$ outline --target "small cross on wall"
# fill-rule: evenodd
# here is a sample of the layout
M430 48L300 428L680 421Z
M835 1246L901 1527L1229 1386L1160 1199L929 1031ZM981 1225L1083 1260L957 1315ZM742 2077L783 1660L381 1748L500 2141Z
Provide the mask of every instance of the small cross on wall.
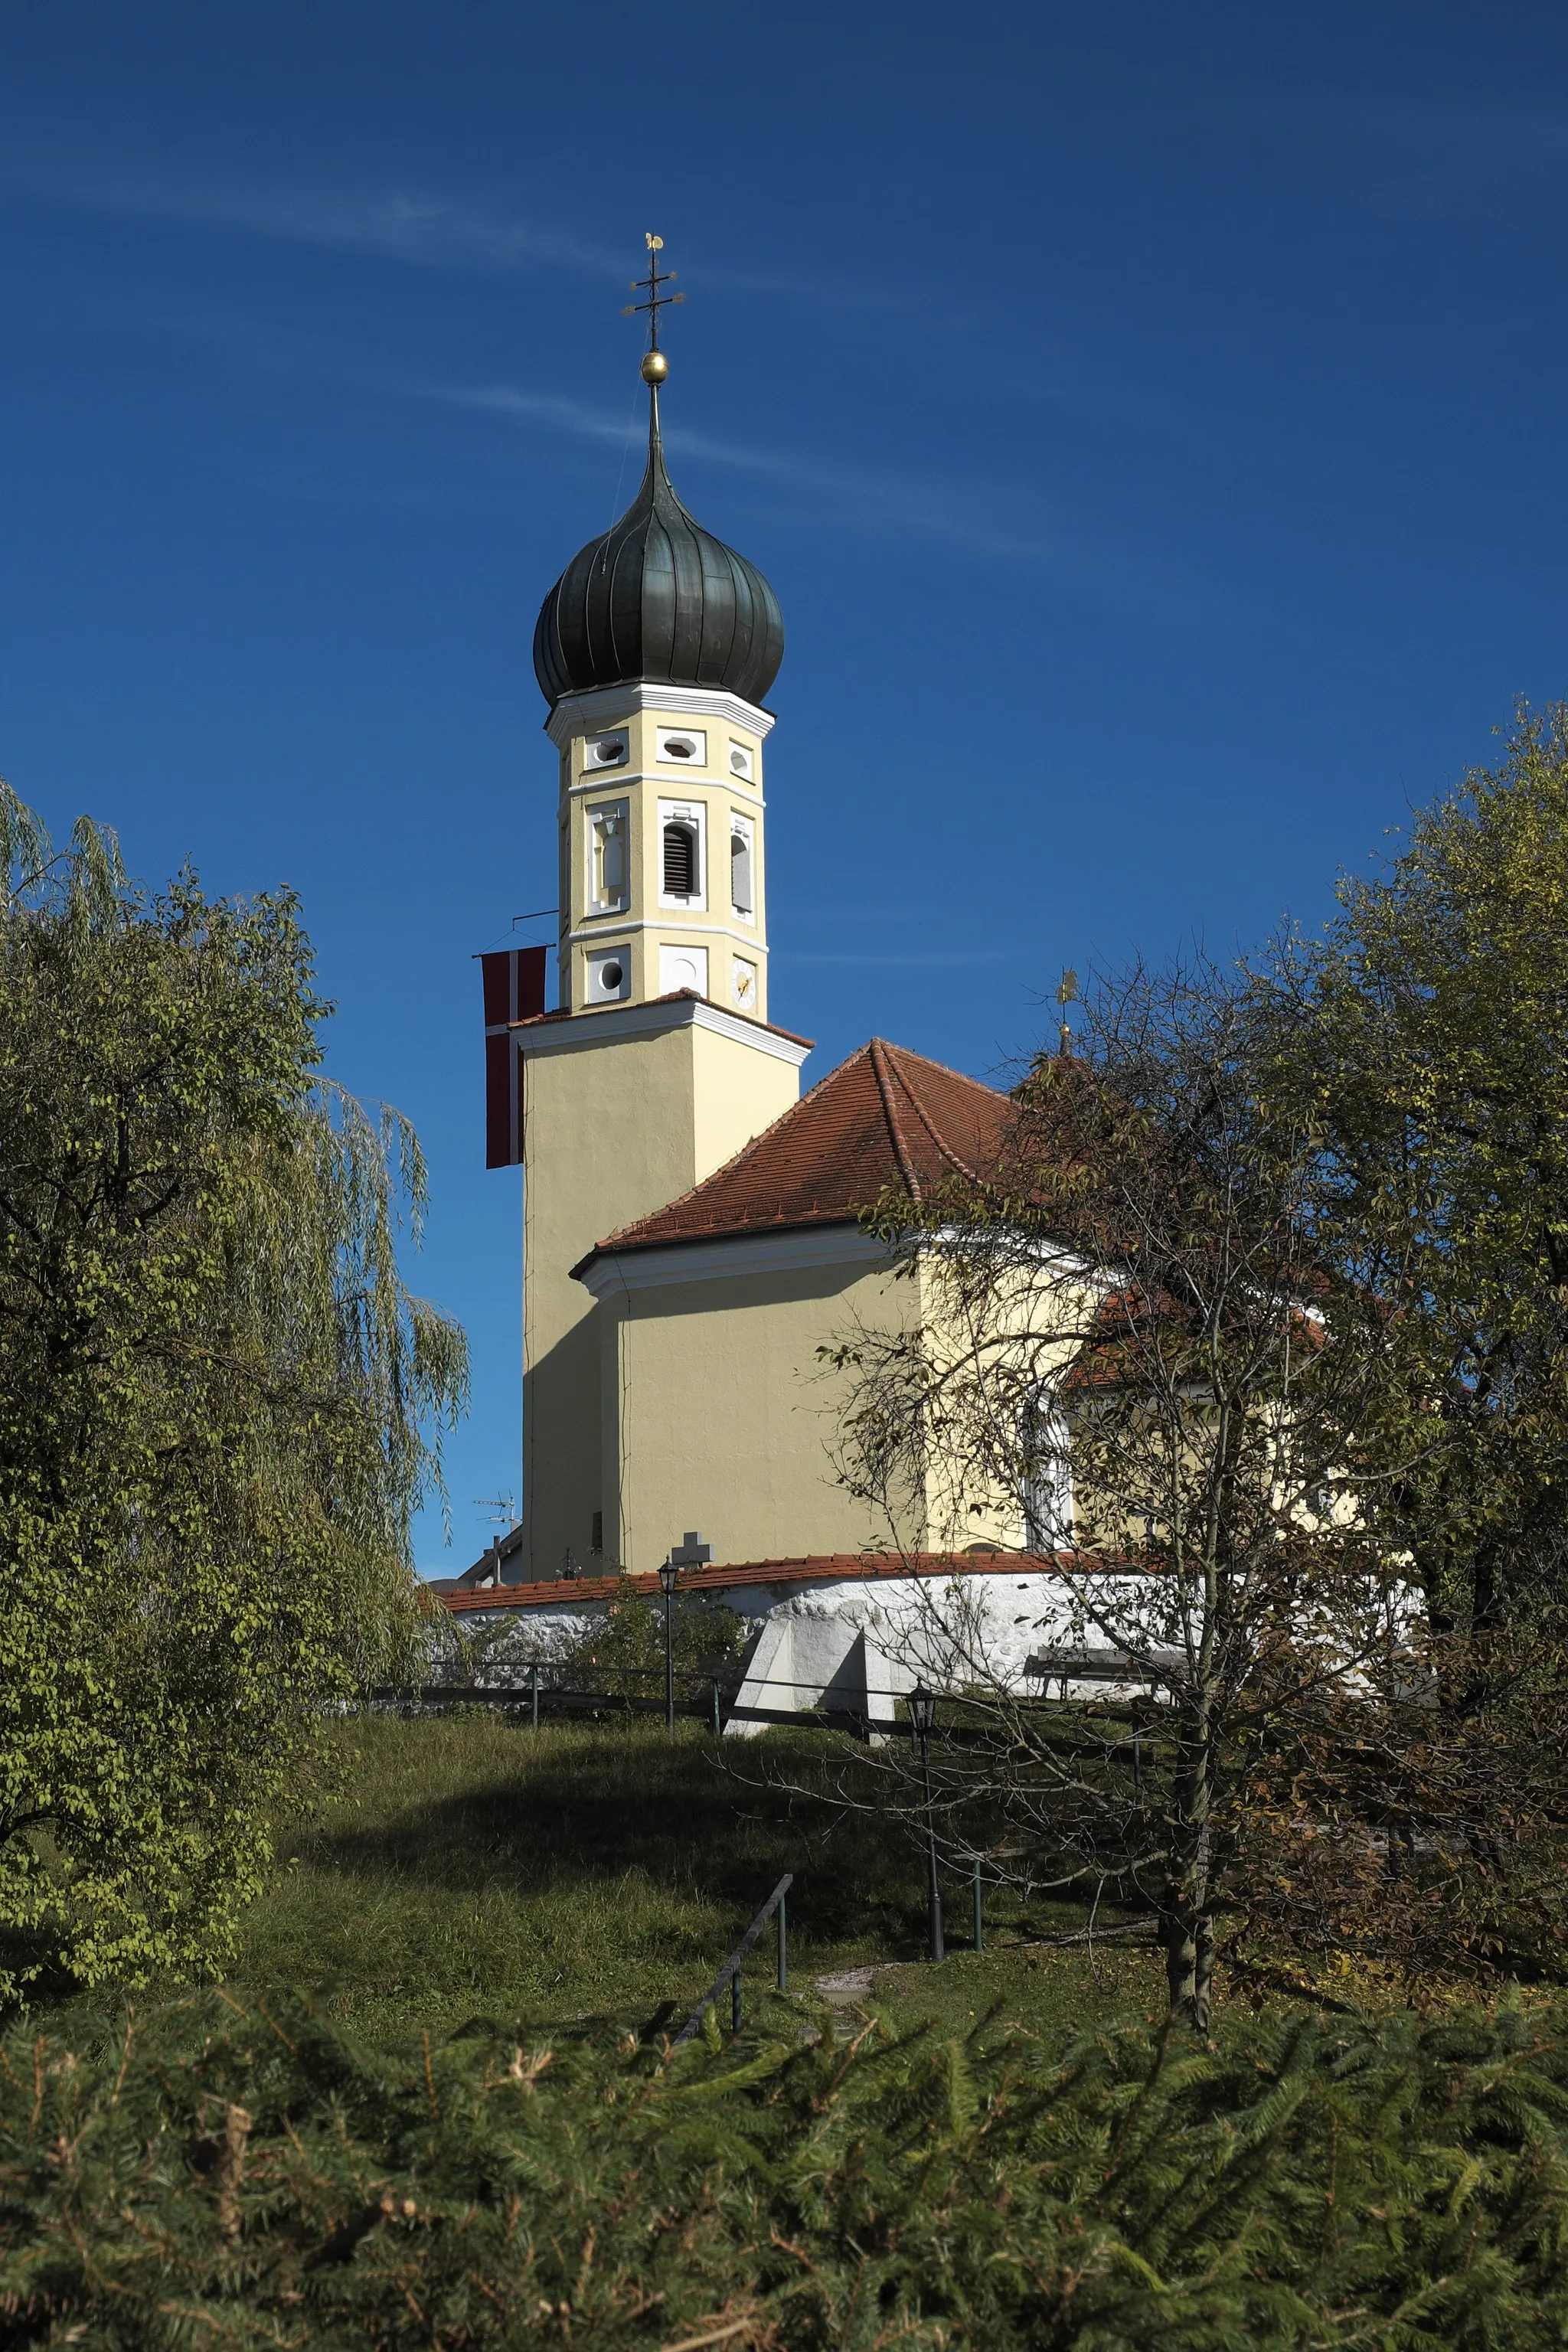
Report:
M712 1554L710 1546L705 1542L699 1531L686 1531L681 1545L671 1548L670 1561L678 1568L694 1568L710 1563Z

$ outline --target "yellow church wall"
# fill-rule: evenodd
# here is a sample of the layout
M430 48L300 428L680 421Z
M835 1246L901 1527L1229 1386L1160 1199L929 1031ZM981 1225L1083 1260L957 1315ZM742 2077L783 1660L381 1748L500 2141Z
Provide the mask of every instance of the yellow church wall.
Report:
M952 1444L933 1448L926 1463L922 1494L924 1520L932 1549L989 1544L1010 1549L1028 1541L1019 1496L975 1471L976 1457L988 1453L996 1435L992 1420L999 1399L1016 1402L1031 1391L1050 1392L1068 1370L1094 1322L1104 1286L1091 1279L1063 1278L1059 1268L1042 1281L1040 1269L1026 1259L1010 1267L984 1266L978 1283L971 1279L962 1257L934 1249L923 1255L913 1275L927 1354L943 1394ZM1003 1431L1000 1448L1005 1457L1015 1441Z
M532 1572L553 1575L568 1548L584 1562L592 1545L594 1515L606 1506L600 1456L600 1367L593 1297L569 1272L597 1243L682 1193L724 1161L798 1098L798 1066L743 1041L707 1031L675 1007L676 1020L649 1034L595 1034L602 1021L619 1026L619 1013L590 1014L538 1034L523 1048L524 1213L524 1522Z
M601 1406L605 1470L618 1463L618 1476L605 1479L605 1544L629 1570L652 1570L686 1529L697 1528L722 1563L776 1557L784 1539L791 1554L824 1554L887 1548L887 1522L837 1483L833 1457L845 1397L843 1377L824 1371L816 1352L862 1320L885 1323L912 1294L878 1269L808 1265L616 1292L606 1288L601 1301Z

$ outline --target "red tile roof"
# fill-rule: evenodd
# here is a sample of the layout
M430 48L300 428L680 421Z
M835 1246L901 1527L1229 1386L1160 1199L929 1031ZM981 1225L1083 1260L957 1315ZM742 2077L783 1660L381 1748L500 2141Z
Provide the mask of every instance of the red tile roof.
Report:
M975 1179L994 1164L1005 1136L1010 1106L1008 1097L921 1055L875 1038L820 1082L737 1155L682 1197L600 1242L573 1272L580 1273L599 1255L710 1238L856 1222L858 1212L894 1184L920 1202L953 1175Z
M681 1575L681 1591L720 1591L748 1586L797 1586L845 1580L872 1580L984 1573L992 1574L1079 1573L1113 1569L1124 1574L1138 1563L1067 1552L1038 1554L998 1551L910 1555L858 1553L799 1557L692 1570ZM614 1599L623 1580L611 1575L451 1591L438 1596L448 1612L584 1604ZM661 1591L657 1572L643 1572L624 1580L638 1593L652 1595Z

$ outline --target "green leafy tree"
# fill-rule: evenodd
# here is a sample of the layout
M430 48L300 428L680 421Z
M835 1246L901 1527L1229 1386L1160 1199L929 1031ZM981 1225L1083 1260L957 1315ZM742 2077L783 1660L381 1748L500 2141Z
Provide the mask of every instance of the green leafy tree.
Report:
M1016 1627L986 1616L964 1579L923 1583L913 1622L890 1633L909 1665L954 1696L931 1774L899 1748L878 1759L894 1806L933 1828L953 1859L1097 1905L1104 1894L1151 1916L1163 1948L1172 2008L1206 2032L1218 1958L1268 1979L1308 1959L1443 1976L1560 1965L1567 1675L1544 1617L1504 1661L1495 1635L1440 1622L1411 1580L1410 1511L1443 1459L1422 1310L1429 1244L1409 1205L1357 1225L1313 1086L1310 1025L1293 1042L1306 1081L1286 1097L1275 1009L1244 974L1199 964L1092 984L1074 1053L1040 1056L1016 1092L1009 1136L993 1168L919 1203L892 1192L875 1210L877 1229L921 1271L921 1327L858 1331L835 1354L850 1384L840 1472L898 1530L900 1496L938 1494L946 1522L1005 1503L1029 1549L1069 1549L1070 1571L1032 1630L1073 1703L1047 1707L1017 1690Z
M1398 1318L1404 1427L1392 1409L1382 1423L1391 1449L1422 1468L1393 1481L1399 1524L1438 1621L1500 1635L1562 1609L1568 1583L1568 705L1537 714L1521 706L1502 761L1415 817L1405 850L1380 877L1341 884L1342 911L1320 941L1289 940L1258 983L1275 1029L1271 1097L1318 1130L1335 1195L1322 1227L1324 1249Z
M405 1290L394 1255L400 1200L416 1222L426 1182L413 1132L392 1112L374 1118L321 1077L310 952L290 895L212 903L187 875L153 898L127 883L113 837L84 823L58 855L33 814L0 791L0 1991L13 1995L52 1968L89 1982L214 1963L267 1862L269 1808L308 1775L321 1711L390 1669L415 1626L419 1597L409 1562L410 1516L438 1474L437 1434L465 1393L466 1348L457 1327Z

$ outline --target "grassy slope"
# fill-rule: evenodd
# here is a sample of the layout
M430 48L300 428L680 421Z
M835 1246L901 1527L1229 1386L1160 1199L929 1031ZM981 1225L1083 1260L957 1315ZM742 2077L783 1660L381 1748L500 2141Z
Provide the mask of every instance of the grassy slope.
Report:
M892 1822L791 1792L781 1781L829 1794L836 1780L853 1790L864 1768L841 1744L817 1734L774 1734L759 1743L721 1748L689 1726L670 1744L660 1727L638 1724L528 1730L479 1716L405 1721L380 1717L344 1727L347 1769L340 1798L312 1822L286 1827L270 1885L247 1918L231 1980L256 1993L281 1986L307 1994L356 2030L377 2037L455 2029L476 2017L547 2021L601 2014L638 2024L694 2001L778 1875L791 1869L791 1991L809 1999L815 1975L872 1961L906 1962L878 1983L874 2003L897 2014L936 2014L959 2021L1001 2000L1011 2016L1055 2029L1159 2002L1153 1959L1113 1943L1097 1953L1035 1954L1017 1948L1019 1936L1078 1922L993 1898L985 1955L970 1953L968 1890L951 1888L951 1962L940 1971L920 1962L925 1934L922 1857ZM755 2015L773 1975L771 1937L750 1965L748 2000Z

